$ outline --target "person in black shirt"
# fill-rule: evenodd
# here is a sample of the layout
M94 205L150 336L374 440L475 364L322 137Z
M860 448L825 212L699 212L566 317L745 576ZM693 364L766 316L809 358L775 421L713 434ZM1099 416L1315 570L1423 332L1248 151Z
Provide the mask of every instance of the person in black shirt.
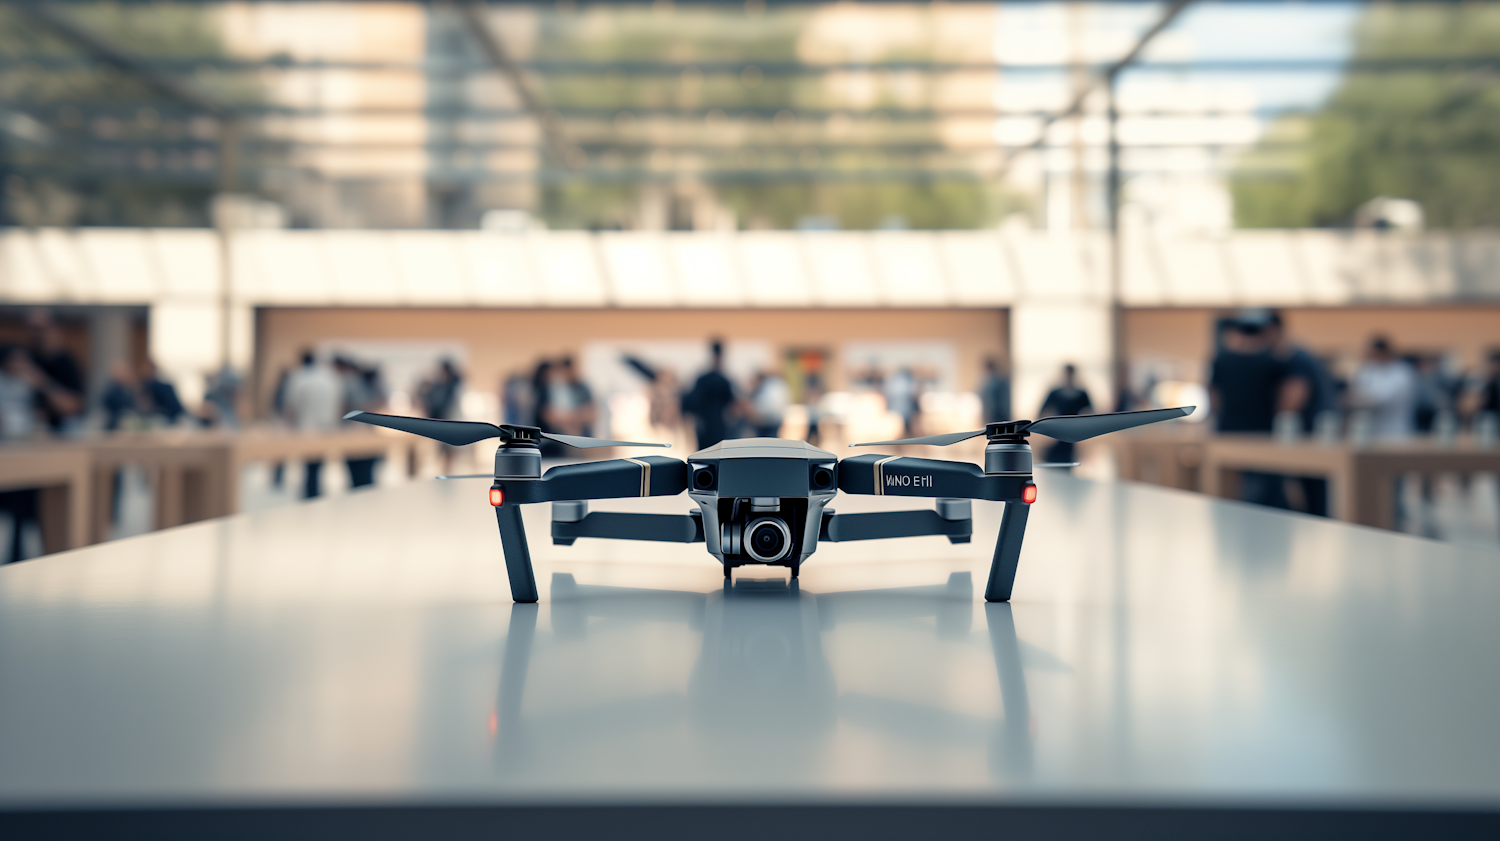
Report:
M711 344L712 361L710 370L701 375L682 399L682 412L694 417L698 450L718 443L728 437L729 413L737 401L733 385L723 371L723 346L721 341L715 339Z
M1210 386L1216 430L1222 433L1272 433L1281 398L1281 391L1289 369L1287 360L1276 353L1272 334L1265 319L1247 319L1234 323L1225 333L1211 367ZM1285 509L1289 507L1282 475L1245 470L1241 475L1241 500Z
M181 402L174 385L160 377L159 372L153 361L148 359L141 365L141 393L144 398L144 410L149 414L157 415L164 419L167 425L174 425L187 411Z
M985 360L985 375L980 391L983 419L985 423L1011 420L1011 383L1004 373L998 360L992 357Z
M63 331L44 309L34 314L32 319L33 339L30 354L34 366L45 379L49 399L38 403L50 429L60 431L72 421L81 417L85 409L84 392L84 378L78 362L67 346Z
M1285 377L1279 393L1279 408L1298 413L1303 433L1308 434L1316 431L1317 416L1327 412L1336 412L1338 408L1337 389L1333 378L1327 366L1309 350L1289 340L1285 334L1283 321L1279 313L1271 310L1266 321L1267 340L1275 353L1286 361ZM1315 477L1302 477L1297 480L1301 485L1307 512L1316 516L1328 516L1328 479Z
M1076 382L1076 366L1067 363L1063 369L1063 384L1049 392L1038 414L1038 418L1087 414L1093 411L1091 400L1086 390L1079 387ZM1075 459L1075 444L1055 440L1044 452L1043 461L1051 463L1072 463Z

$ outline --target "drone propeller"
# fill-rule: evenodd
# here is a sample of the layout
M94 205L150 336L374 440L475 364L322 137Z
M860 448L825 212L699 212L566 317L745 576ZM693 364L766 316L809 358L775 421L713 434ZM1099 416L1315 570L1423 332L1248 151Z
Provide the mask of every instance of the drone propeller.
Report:
M433 439L452 446L462 446L493 438L499 438L506 442L544 438L582 449L623 446L670 447L665 444L619 441L544 432L534 427L510 425L498 425L482 422L407 417L358 411L345 414L344 419L398 430Z
M1069 443L1076 443L1098 436L1135 427L1190 415L1196 407L1184 407L1104 414L1048 417L1037 421L1021 421L1005 422L1005 434L1039 434ZM946 446L985 434L987 429L887 441L853 444L849 446L920 445Z

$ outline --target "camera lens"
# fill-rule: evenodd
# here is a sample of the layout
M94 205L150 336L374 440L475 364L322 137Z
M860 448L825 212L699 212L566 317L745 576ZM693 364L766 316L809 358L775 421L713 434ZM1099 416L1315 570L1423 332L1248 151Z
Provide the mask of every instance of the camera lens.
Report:
M773 562L783 558L786 554L791 542L790 530L782 520L773 518L762 518L753 522L747 527L746 534L745 549L752 559L765 563Z
M824 468L818 468L813 474L813 484L815 488L820 489L828 488L833 483L833 475L830 471Z
M712 486L714 479L712 471L708 469L704 469L697 471L694 475L693 480L696 487L701 490L709 489Z

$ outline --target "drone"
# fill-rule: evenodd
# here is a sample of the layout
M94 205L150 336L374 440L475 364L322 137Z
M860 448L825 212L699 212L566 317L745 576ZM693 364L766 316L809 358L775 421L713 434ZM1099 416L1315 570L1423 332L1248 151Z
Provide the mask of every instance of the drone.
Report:
M728 439L681 459L653 456L563 464L542 472L540 445L542 438L580 449L670 446L551 433L529 426L351 412L344 419L412 433L456 447L499 438L492 474L441 477L493 479L488 498L496 513L512 598L519 603L535 603L539 598L519 506L551 501L553 544L569 546L581 537L702 544L722 565L726 581L741 566L789 567L793 580L820 543L939 535L958 545L973 537L971 499L1005 502L984 597L990 603L1010 600L1030 507L1038 498L1032 470L1052 465L1034 464L1028 436L1034 433L1067 443L1190 415L1194 407L994 422L980 430L849 445L853 447L922 445L945 446L986 435L984 464L873 454L842 458L804 442L775 438ZM936 499L933 510L840 514L827 506L838 493ZM683 515L588 511L589 500L673 496L686 492L698 508Z

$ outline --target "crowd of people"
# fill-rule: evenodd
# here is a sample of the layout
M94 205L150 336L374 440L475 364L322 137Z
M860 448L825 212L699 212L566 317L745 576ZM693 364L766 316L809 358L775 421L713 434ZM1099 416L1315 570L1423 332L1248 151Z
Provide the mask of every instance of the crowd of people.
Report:
M826 387L820 370L802 370L794 386L782 370L762 369L740 383L726 370L724 342L716 339L709 341L707 367L684 386L672 371L627 354L622 361L649 384L649 425L669 435L679 429L687 431L698 450L728 439L752 437L781 437L795 402L806 420L805 440L816 445L823 434ZM571 357L541 360L532 373L513 373L501 384L502 422L535 426L545 431L590 436L600 416L592 390L584 383ZM905 435L920 435L922 396L936 378L931 372L910 366L899 366L887 373L872 363L852 376L854 390L882 395L886 410L899 418ZM988 359L980 396L986 421L1010 418L1010 382L998 360Z
M379 367L361 363L344 354L334 354L325 360L309 348L303 351L299 367L281 373L272 400L273 413L293 429L302 432L329 432L338 428L346 414L352 411L383 411L390 396ZM444 359L427 392L446 395L422 400L429 417L454 418L461 378L453 361ZM356 488L374 484L378 458L348 459L349 487ZM321 494L322 461L308 461L304 468L302 498L315 498ZM280 485L283 479L284 465L273 467L273 484Z
M1350 376L1338 378L1329 364L1288 336L1281 315L1273 310L1245 310L1223 323L1209 378L1215 430L1227 433L1272 433L1283 436L1347 437L1357 441L1402 439L1421 434L1455 432L1463 422L1478 428L1500 411L1500 353L1491 354L1485 370L1471 375L1451 374L1437 357L1401 353L1385 335L1371 338L1365 356ZM1319 515L1327 515L1327 480L1306 478L1291 482L1278 474L1249 472L1242 474L1241 493L1243 500L1280 508L1295 508Z
M38 309L28 315L28 339L0 345L0 440L17 441L52 435L75 435L94 427L109 432L167 427L185 423L202 426L237 426L241 420L238 404L241 379L228 368L210 377L202 406L194 413L185 407L174 385L164 377L149 358L134 362L125 358L109 361L107 377L91 402L84 368L69 345L62 327L46 309Z

